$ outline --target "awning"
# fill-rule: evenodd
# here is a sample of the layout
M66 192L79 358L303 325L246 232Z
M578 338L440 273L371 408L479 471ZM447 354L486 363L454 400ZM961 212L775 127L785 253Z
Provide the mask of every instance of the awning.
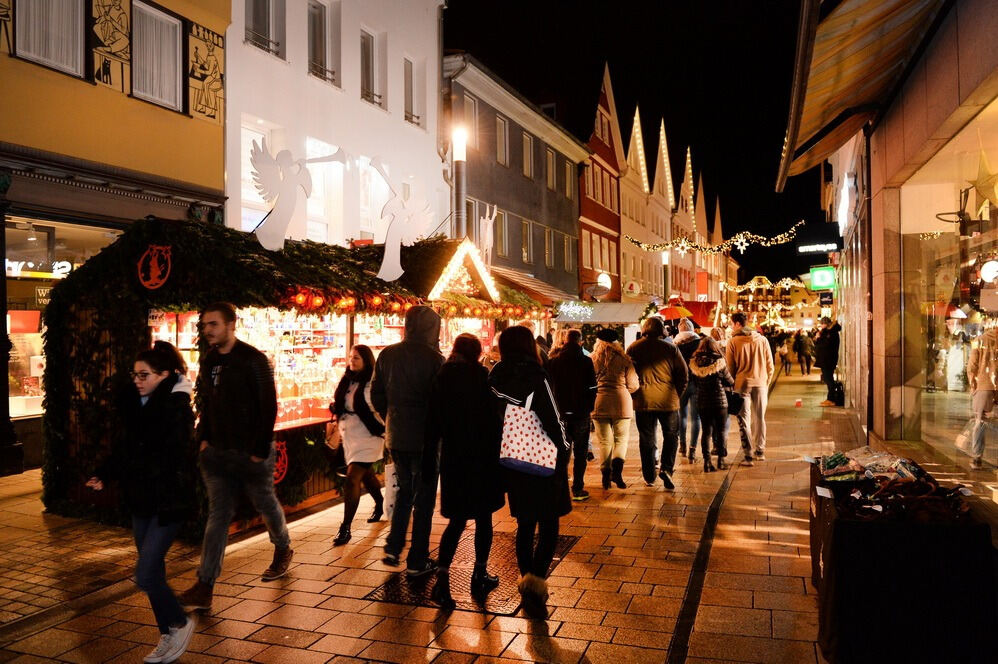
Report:
M576 300L577 296L557 288L525 272L511 268L493 265L489 269L494 278L513 287L524 291L531 297L545 306L553 306L556 302Z
M691 301L683 303L683 306L690 310L693 320L702 327L712 327L714 324L713 319L711 316L717 304L715 301Z
M648 304L636 303L594 303L573 301L562 303L558 309L558 314L552 321L561 323L602 324L612 323L617 324L637 324L647 308Z
M947 0L845 0L833 8L827 16L820 16L820 0L806 0L802 4L789 120L776 185L777 191L781 191L788 176L801 173L820 163L843 145L876 115L904 75L912 58L934 24Z

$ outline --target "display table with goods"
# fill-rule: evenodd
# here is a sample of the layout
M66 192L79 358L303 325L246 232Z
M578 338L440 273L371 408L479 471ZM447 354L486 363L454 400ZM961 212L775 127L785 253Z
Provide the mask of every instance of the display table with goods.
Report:
M810 532L812 583L819 592L819 644L826 659L833 664L872 662L993 662L996 653L992 638L996 625L995 557L989 526L974 517L965 496L971 493L962 486L944 487L914 462L863 447L815 459L811 466L810 499Z

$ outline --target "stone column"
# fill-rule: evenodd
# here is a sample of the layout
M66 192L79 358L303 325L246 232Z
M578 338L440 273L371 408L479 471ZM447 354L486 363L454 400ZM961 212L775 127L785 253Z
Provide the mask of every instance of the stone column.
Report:
M9 381L3 380L3 390L0 394L0 476L14 475L23 472L23 449L17 438L10 418L9 405ZM11 205L6 195L11 185L12 173L8 170L0 170L0 216L3 220L3 231L0 235L0 254L6 260L6 226L7 212ZM9 366L10 354L12 348L6 324L7 312L7 291L6 268L0 282L0 301L3 305L3 333L0 339L0 359L5 367Z

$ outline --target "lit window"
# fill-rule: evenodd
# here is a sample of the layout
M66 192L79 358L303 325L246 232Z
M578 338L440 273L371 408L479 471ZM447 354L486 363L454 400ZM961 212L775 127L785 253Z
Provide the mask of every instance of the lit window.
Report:
M508 166L508 151L507 128L507 121L503 118L497 115L496 118L496 159L498 163L504 166Z
M178 111L183 110L181 51L182 27L180 19L137 1L133 5L132 56L132 95Z
M576 181L574 165L571 161L565 161L565 189L566 197L570 200L574 198L574 194L573 194L575 186L577 186Z
M556 160L554 151L547 149L546 152L546 176L548 189L553 191L556 190L556 181L557 177L556 172Z
M590 231L586 230L582 230L581 234L582 238L582 267L586 269L592 269L591 236Z
M525 132L522 134L522 147L523 151L522 158L522 171L523 175L529 178L533 178L533 140L532 136Z
M467 147L478 147L477 106L477 100L466 93L464 96L464 110L463 119L467 133Z
M497 212L494 224L495 232L495 248L498 255L504 257L508 256L508 246L507 229L506 225L507 221L506 214L501 211Z
M591 198L593 198L593 166L584 166L585 174L585 185L586 195Z
M83 77L84 57L84 3L80 0L43 0L23 1L17 3L14 29L15 51L18 56L79 77ZM99 19L93 29L100 31L112 31L117 27L112 24L103 24ZM9 19L10 5L7 1L6 11ZM3 28L5 34L9 28L5 21ZM127 14L123 13L122 19L127 20ZM123 39L127 40L127 27Z
M532 241L531 225L529 221L525 220L521 220L521 257L523 263L532 263L532 253L531 249Z

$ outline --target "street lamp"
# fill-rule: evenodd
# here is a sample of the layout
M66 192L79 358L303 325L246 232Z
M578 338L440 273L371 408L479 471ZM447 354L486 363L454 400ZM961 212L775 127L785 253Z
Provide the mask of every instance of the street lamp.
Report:
M599 298L610 292L612 285L612 281L610 275L605 272L599 272L596 282L589 282L583 283L583 292L591 297L594 302L599 302Z
M454 182L454 211L455 235L459 238L465 238L468 234L466 208L467 189L466 185L467 155L466 151L467 143L467 130L462 126L456 126L452 132L452 155Z

